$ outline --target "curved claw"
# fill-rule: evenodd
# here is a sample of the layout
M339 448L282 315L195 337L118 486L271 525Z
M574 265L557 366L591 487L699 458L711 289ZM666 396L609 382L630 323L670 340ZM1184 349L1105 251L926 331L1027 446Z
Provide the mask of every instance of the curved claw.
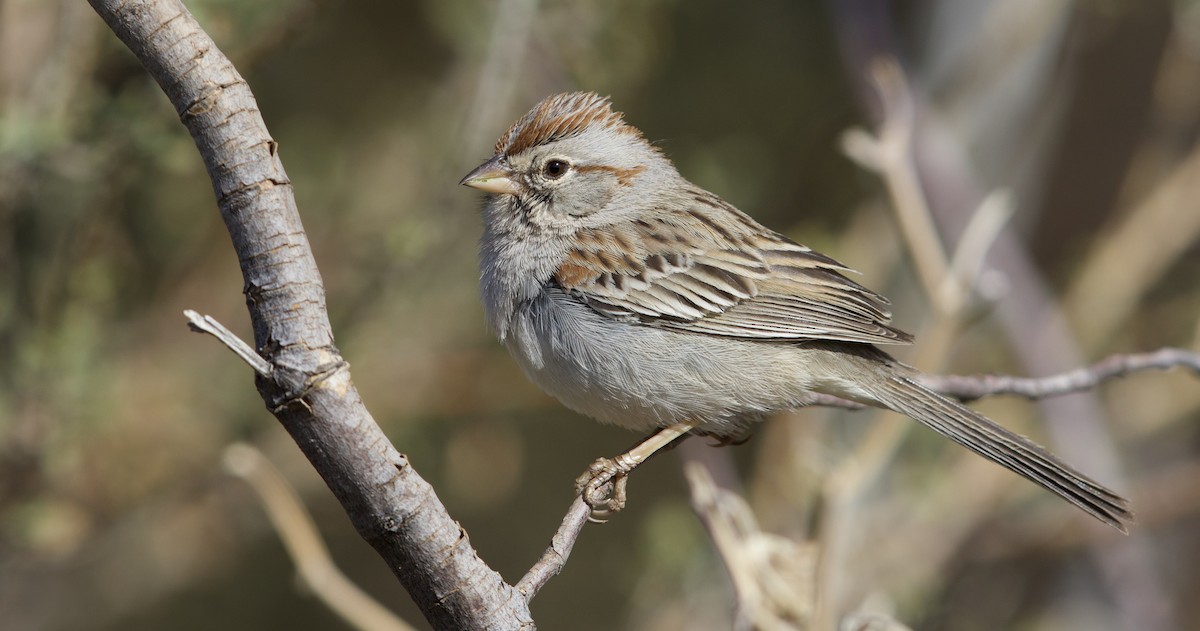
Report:
M612 459L602 458L594 462L576 481L576 490L592 510L589 520L595 523L604 523L608 517L623 509L627 500L627 471Z

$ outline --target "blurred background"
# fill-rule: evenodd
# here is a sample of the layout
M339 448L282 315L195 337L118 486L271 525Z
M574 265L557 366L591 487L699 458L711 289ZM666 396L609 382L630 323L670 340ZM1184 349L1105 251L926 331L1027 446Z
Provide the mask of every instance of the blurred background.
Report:
M514 119L547 94L574 88L602 92L674 160L682 173L769 225L864 272L863 282L893 298L896 323L919 338L899 356L934 372L1048 375L1120 352L1198 346L1200 303L1200 3L1189 1L953 0L788 2L516 0L362 1L190 0L187 5L251 84L287 168L324 279L337 340L370 411L464 526L484 559L514 583L543 550L571 500L573 479L597 456L618 454L639 437L574 416L529 384L486 328L476 296L479 195L456 185ZM302 586L253 492L221 467L223 449L240 440L260 448L300 492L339 564L357 583L420 629L426 623L262 404L248 368L212 340L188 333L181 311L196 308L251 338L237 263L192 140L157 86L82 0L0 0L0 619L5 629L348 629ZM822 556L816 599L836 615L877 610L919 630L1197 629L1200 623L1200 385L1187 373L1144 373L1050 403L988 398L978 408L1051 447L1097 478L1131 494L1141 522L1123 539L1039 489L892 415L808 410L773 418L744 446L710 450L701 441L651 462L632 477L630 506L605 526L587 526L567 567L532 604L545 629L723 629L735 624L735 599L721 560L689 504L680 456L706 462L720 484L745 496L762 529ZM949 314L922 285L885 184L841 150L847 129L873 130L894 111L869 80L879 54L901 59L912 94L914 161L948 257L965 232L985 235L956 254L981 268L969 298Z

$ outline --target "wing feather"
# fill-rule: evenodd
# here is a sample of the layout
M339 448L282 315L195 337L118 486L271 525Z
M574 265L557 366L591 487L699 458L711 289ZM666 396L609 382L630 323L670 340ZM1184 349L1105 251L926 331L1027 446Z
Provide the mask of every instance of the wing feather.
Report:
M574 247L555 275L555 283L605 316L696 333L761 340L794 340L817 339L883 344L911 343L911 336L889 325L891 315L886 298L844 276L853 269L769 230L713 195L697 190L694 203L684 211L665 213L650 219L641 219L617 228L610 226L581 229Z

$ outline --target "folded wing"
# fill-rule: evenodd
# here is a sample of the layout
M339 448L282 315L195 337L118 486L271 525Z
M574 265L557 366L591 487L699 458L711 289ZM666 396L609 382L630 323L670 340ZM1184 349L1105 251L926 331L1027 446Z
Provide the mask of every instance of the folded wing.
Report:
M656 326L712 335L775 341L815 339L884 344L911 343L910 335L888 325L891 317L887 299L844 276L851 270L840 263L767 229L713 195L696 190L694 205L685 210L610 226L580 230L578 244L557 271L554 279L562 288L606 316Z

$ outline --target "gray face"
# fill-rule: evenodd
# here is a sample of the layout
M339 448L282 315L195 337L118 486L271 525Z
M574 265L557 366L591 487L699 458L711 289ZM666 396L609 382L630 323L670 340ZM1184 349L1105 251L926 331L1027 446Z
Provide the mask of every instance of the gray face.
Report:
M649 144L637 136L608 133L599 129L588 129L577 135L532 147L507 158L508 164L520 186L517 196L526 208L537 208L556 218L585 217L624 205L623 200L639 194L653 169L674 171L669 162Z
M581 216L600 211L611 202L618 186L617 175L607 168L598 168L577 152L570 152L571 147L561 146L568 143L559 142L547 147L537 147L510 159L510 166L517 174L522 189L518 196L527 207L544 204L547 210L555 215Z

